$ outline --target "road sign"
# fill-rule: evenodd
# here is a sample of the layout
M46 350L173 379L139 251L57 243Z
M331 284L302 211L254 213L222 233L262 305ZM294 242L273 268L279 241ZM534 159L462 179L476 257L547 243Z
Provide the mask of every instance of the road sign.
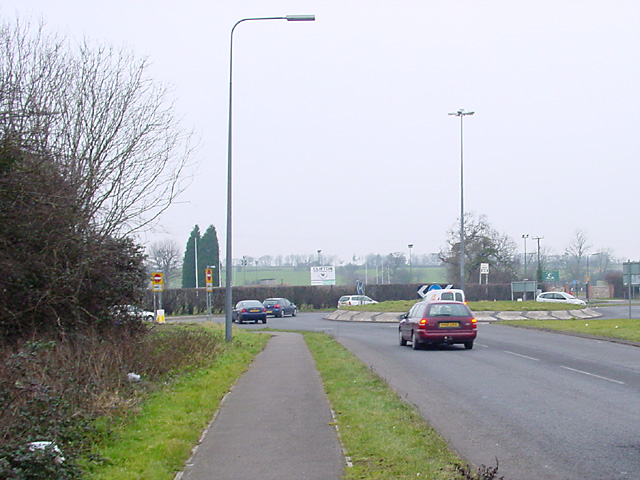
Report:
M310 271L311 277L311 285L335 285L335 270L334 266L313 266Z
M206 268L205 271L206 287L206 291L210 292L213 291L213 272L211 268Z
M489 263L481 263L480 266L480 273L481 275L484 274L488 275L489 273Z
M356 286L357 294L360 295L364 295L364 283L361 281L357 281Z
M428 291L440 289L442 288L439 285L435 284L433 285L423 285L417 292L421 298L425 298L427 294ZM451 288L451 285L449 285L448 288Z
M558 282L559 280L559 273L558 269L553 271L543 271L543 282Z
M157 291L162 292L164 288L163 287L163 273L159 272L156 272L152 273L152 291L156 292Z

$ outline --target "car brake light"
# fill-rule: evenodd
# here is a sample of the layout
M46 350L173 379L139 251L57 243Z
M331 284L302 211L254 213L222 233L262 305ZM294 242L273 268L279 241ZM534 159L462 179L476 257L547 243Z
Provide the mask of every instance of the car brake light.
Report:
M246 308L243 308L241 311L241 313L246 313L247 309L246 311Z
M266 310L266 307L263 307L262 311L265 312L266 312L267 308Z
M472 318L471 323L473 328L477 328L477 320L476 318Z
M428 322L426 318L422 318L419 323L419 328L425 329L428 323Z
M274 308L281 308L281 306L277 304L272 307Z

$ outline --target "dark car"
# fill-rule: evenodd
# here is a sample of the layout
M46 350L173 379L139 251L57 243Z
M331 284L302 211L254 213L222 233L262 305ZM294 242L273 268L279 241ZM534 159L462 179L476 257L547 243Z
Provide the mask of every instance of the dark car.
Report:
M408 313L403 315L399 324L399 345L404 346L410 341L414 350L420 349L424 345L445 344L450 345L463 343L466 349L472 349L474 341L477 335L477 322L472 313L464 303L458 302L423 302L415 303Z
M267 310L267 315L273 315L276 317L283 317L286 315L297 316L297 309L296 305L285 298L267 298L263 303Z
M259 320L265 325L267 321L267 310L261 301L256 300L245 300L238 302L232 312L232 322L236 322L240 324L244 323L244 321L252 321L257 324Z

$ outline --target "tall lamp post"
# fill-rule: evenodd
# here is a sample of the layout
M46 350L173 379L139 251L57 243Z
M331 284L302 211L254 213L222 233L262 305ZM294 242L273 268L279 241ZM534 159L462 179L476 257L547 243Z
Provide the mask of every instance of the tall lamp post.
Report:
M527 287L527 283L526 283L528 279L527 276L527 258L526 241L529 236L529 234L523 234L522 237L524 241L524 289L523 300L525 300L526 302L527 296L527 292L526 291Z
M248 21L276 20L297 21L315 21L315 15L289 15L278 17L266 17L246 18L242 19L235 23L231 30L230 39L229 74L228 144L228 156L227 203L226 242L226 258L227 272L225 286L225 338L227 342L231 342L232 338L232 232L232 94L233 60L233 36L235 29L240 23Z
M460 203L460 210L461 208L460 218L460 288L464 290L465 286L465 264L464 260L465 256L464 235L464 191L463 158L463 117L467 115L474 115L475 112L465 112L464 109L459 109L458 111L447 114L460 117L460 194L461 198Z
M413 244L408 244L409 254L409 258L410 276L410 284L412 281L412 252Z

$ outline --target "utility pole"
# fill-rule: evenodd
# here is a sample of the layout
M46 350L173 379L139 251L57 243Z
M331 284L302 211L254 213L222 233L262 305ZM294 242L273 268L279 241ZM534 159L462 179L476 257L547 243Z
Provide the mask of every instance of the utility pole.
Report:
M537 281L540 282L542 281L542 277L540 259L540 240L545 238L542 236L538 237L532 237L532 239L537 241Z

